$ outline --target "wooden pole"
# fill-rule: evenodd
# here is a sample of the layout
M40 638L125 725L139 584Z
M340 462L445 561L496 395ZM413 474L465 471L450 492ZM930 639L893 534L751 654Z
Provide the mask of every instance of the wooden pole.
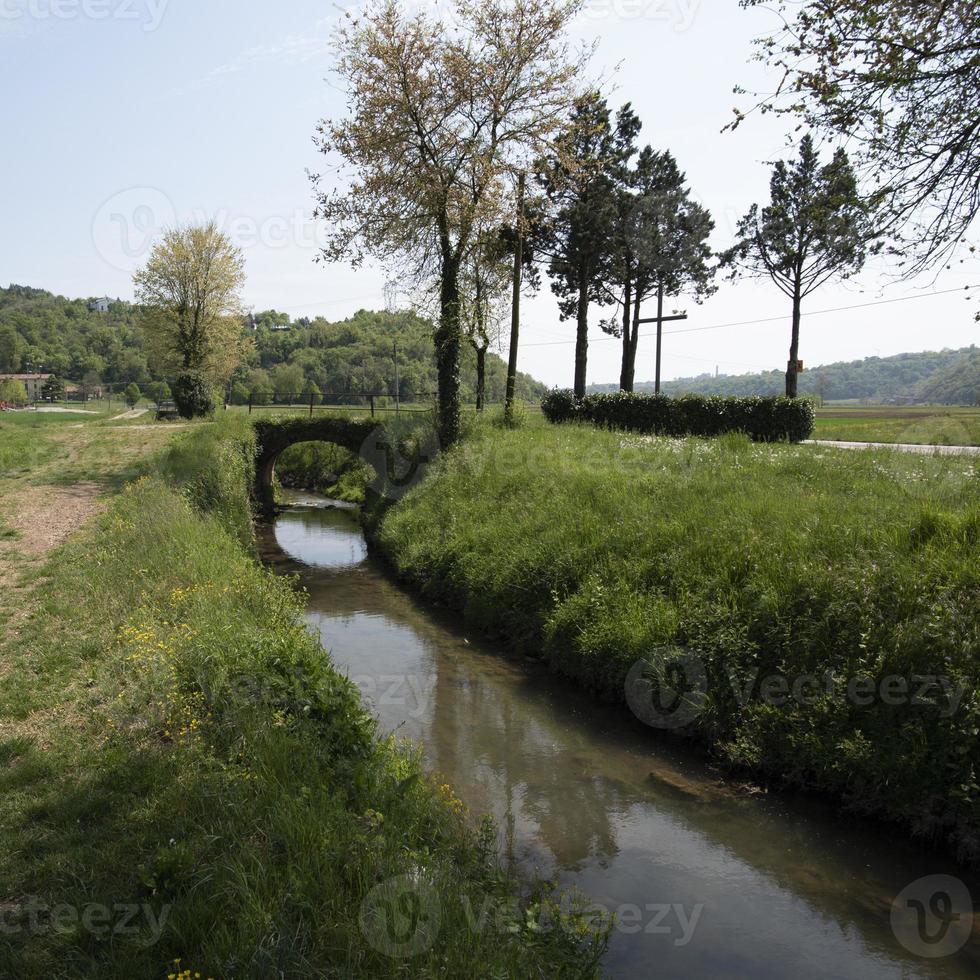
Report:
M510 343L505 400L505 414L508 418L512 417L516 390L516 381L520 320L520 296L522 281L523 253L523 215L525 184L525 175L522 171L518 177L516 224L513 279L512 308Z
M662 328L665 322L684 320L688 318L686 314L676 314L669 316L663 316L663 306L664 292L662 285L658 287L658 312L656 318L644 318L636 320L637 324L657 323L656 344L655 387L655 393L660 394L661 385Z
M662 282L658 286L658 294L656 350L655 373L655 393L660 395L661 387L661 367L662 345L663 317L663 302L664 292Z

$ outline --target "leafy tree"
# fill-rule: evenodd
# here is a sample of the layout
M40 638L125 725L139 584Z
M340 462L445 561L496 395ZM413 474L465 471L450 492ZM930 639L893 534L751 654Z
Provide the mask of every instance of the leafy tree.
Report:
M270 405L274 396L274 389L268 373L262 369L254 369L248 373L245 383L249 393L252 403L256 405Z
M21 349L23 345L18 332L11 326L1 326L0 331L0 370L9 373L19 372L21 365Z
M438 283L439 321L434 337L438 380L440 438L445 446L458 438L461 340L459 275L476 231L506 222L515 212L511 176L542 151L569 105L579 66L570 59L565 32L582 0L453 0L451 24L420 12L408 17L394 0L386 0L339 31L337 71L348 90L349 117L320 124L318 148L343 160L348 169L345 191L322 192L317 175L318 214L333 226L325 258L362 260L367 253L385 262L398 262L418 283Z
M313 380L307 380L304 385L302 394L303 402L307 404L320 405L323 400L322 392Z
M844 150L838 149L830 163L822 167L809 133L801 142L799 159L791 162L778 161L774 165L770 183L770 203L761 209L755 204L738 224L738 242L721 257L732 269L732 276L744 275L770 278L792 302L792 330L785 389L787 397L797 397L800 318L802 299L833 278L847 278L862 269L868 251L877 248L868 207L858 194L855 175Z
M697 303L712 291L713 268L709 263L712 253L708 240L714 226L708 211L692 200L683 175L670 152L655 152L648 145L640 154L630 180L632 190L620 212L625 223L618 252L618 268L623 281L623 354L620 385L624 391L633 391L642 302L653 293L662 304L663 296L677 296L691 290Z
M82 379L81 391L85 398L89 398L101 390L103 384L102 379L98 373L99 372L91 371L86 371Z
M900 240L909 276L946 255L972 223L980 207L980 119L976 110L980 82L980 6L973 0L944 0L934 3L894 0L776 0L785 27L779 32L759 39L759 57L783 72L776 94L761 99L759 110L798 114L809 127L828 130L857 148L859 168L881 195L888 228ZM741 0L745 7L761 6L764 0ZM745 116L736 109L736 127Z
M565 129L558 135L553 151L539 162L538 182L549 202L550 217L542 226L536 244L539 250L550 256L548 268L554 294L558 297L561 320L576 319L574 393L583 397L587 381L589 303L606 300L617 217L616 194L625 161L632 152L638 123L631 112L621 112L614 127L606 100L594 89L577 99Z
M147 395L155 404L159 405L171 399L172 393L169 384L164 381L154 381L147 385L146 390Z
M300 395L304 387L305 382L303 370L298 366L291 364L283 364L276 367L271 374L272 382L277 401L286 402Z
M131 382L126 388L124 392L124 399L131 410L136 407L142 396L139 386L134 383L136 382Z
M229 394L229 403L233 405L244 405L248 404L249 398L249 388L241 381L235 381L232 385Z
M144 309L143 327L158 370L203 373L213 382L226 382L242 358L246 342L242 326L240 292L245 280L243 255L218 228L214 221L204 225L170 229L154 248L146 265L133 276L137 297Z
M5 379L0 382L0 403L21 407L25 406L28 402L28 395L24 385L19 379Z
M54 401L64 399L66 390L64 382L59 379L56 375L53 375L47 379L42 387L41 392L42 399L46 401Z

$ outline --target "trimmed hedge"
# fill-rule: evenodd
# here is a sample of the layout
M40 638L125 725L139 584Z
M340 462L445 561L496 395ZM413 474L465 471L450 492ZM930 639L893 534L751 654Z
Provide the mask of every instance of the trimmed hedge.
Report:
M555 424L580 421L612 429L620 429L673 437L694 436L717 436L727 432L743 432L755 441L801 441L810 437L814 426L814 408L808 400L758 396L732 397L690 395L675 399L662 395L622 392L588 395L578 400L570 390L554 390L547 395L541 406L547 420Z

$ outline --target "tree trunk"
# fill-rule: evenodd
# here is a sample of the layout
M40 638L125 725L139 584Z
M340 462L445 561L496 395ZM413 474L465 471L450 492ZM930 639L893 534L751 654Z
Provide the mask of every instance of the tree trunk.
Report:
M632 300L632 280L628 272L624 288L624 303L622 327L622 334L623 346L620 385L621 390L633 392L633 374L630 368L631 337L630 333Z
M515 222L515 239L512 295L511 332L505 392L505 417L512 421L516 394L516 382L520 321L520 302L523 266L523 239L524 235L523 222L524 199L526 175L522 172L518 175L517 198L517 206Z
M577 332L576 337L575 360L574 392L577 398L582 398L585 394L587 369L588 345L588 312L589 306L588 283L584 275L580 279L577 312Z
M476 350L477 368L476 411L483 411L485 402L485 380L486 348L478 347Z
M441 275L440 302L440 324L435 336L435 348L438 383L438 435L442 448L446 448L457 441L460 431L459 377L461 340L459 314L458 262L444 257Z
M627 387L623 389L633 392L635 381L635 363L638 346L639 324L641 309L640 298L638 294L633 300L632 309L632 326L627 359L626 373Z
M797 284L793 298L792 335L786 377L786 396L790 398L797 398L798 376L797 366L798 362L801 298L799 284Z

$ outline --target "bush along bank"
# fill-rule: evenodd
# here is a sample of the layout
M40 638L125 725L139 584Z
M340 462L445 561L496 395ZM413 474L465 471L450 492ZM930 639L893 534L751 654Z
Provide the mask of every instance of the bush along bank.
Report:
M144 478L114 500L96 529L62 550L48 566L41 610L15 648L3 650L0 713L7 723L0 744L0 827L6 845L0 859L5 898L0 946L0 975L133 978L197 971L204 977L421 976L593 976L603 943L571 905L538 886L522 887L497 861L493 827L472 828L452 790L426 774L417 756L378 734L353 685L337 673L302 619L302 602L287 580L276 577L249 558L238 522L247 490L247 438L231 423L191 429L155 469L161 474Z
M963 860L980 860L980 739L980 626L978 622L980 513L977 461L754 443L736 434L714 440L662 439L568 426L515 432L478 432L441 458L423 482L385 514L373 536L399 575L428 598L459 610L471 625L492 632L602 695L623 702L652 726L695 736L728 765L839 797L856 810L900 821L914 833L950 843Z
M542 409L547 419L556 424L578 421L609 428L676 437L689 436L713 437L730 432L742 432L755 441L785 441L798 442L811 438L816 416L809 400L759 396L733 397L691 395L675 398L660 395L626 392L587 395L579 400L570 390L554 390L543 400Z

